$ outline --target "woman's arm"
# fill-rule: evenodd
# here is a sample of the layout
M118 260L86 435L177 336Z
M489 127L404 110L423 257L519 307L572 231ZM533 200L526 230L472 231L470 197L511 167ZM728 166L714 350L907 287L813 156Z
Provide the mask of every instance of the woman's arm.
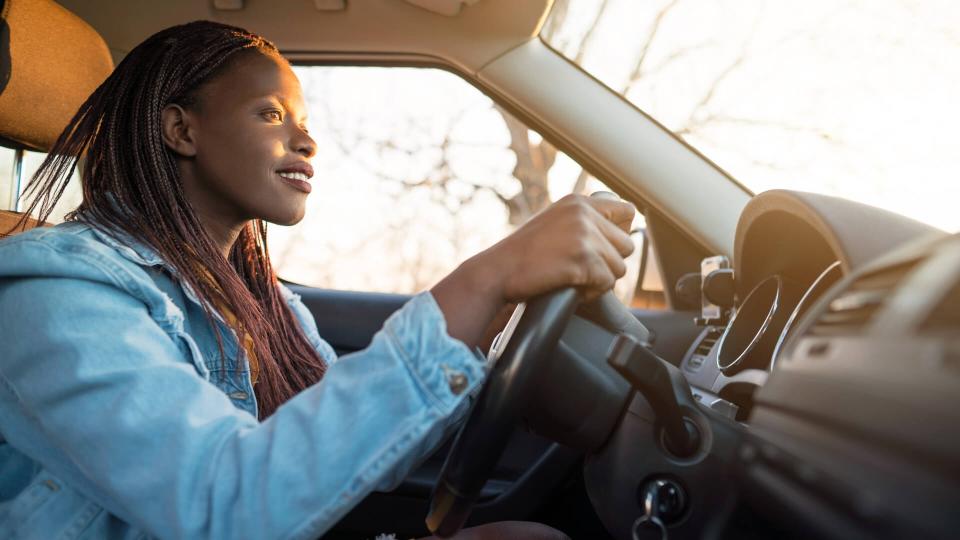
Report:
M115 277L104 273L103 279L35 278L0 281L0 316L0 430L9 444L40 462L51 473L122 520L162 538L314 538L322 534L373 489L397 482L423 450L435 444L463 398L482 380L482 369L471 350L446 335L443 317L429 294L419 295L387 321L368 348L331 365L323 381L294 397L263 423L235 408L223 392L196 374L185 341L158 325L142 302L112 284ZM443 367L465 374L468 385L459 393L452 391Z
M263 423L235 408L222 391L198 376L193 363L198 352L182 329L155 321L143 300L131 294L139 286L105 255L74 246L60 253L36 240L18 241L17 251L6 245L1 272L0 299L0 430L8 443L120 519L160 537L204 537L307 538L318 537L374 488L395 484L425 450L436 444L465 399L481 382L484 370L471 349L502 304L566 285L579 285L589 297L606 289L621 272L616 263L627 249L613 224L632 207L600 205L573 197L544 212L511 236L468 262L428 293L420 294L389 319L368 348L332 364L322 382L298 394ZM44 261L45 278L29 277L40 270L26 261ZM49 269L54 259L62 263L56 272Z

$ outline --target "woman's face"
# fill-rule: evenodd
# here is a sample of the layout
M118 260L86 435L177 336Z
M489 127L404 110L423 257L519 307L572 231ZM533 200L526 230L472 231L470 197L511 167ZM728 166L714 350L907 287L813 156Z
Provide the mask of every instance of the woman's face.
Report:
M254 51L244 51L225 71L199 89L198 106L184 114L190 117L193 157L180 164L185 194L203 221L214 220L218 226L234 227L251 219L262 219L269 222L287 225L297 223L303 218L313 170L309 163L316 151L316 144L306 131L306 109L299 81L284 59Z

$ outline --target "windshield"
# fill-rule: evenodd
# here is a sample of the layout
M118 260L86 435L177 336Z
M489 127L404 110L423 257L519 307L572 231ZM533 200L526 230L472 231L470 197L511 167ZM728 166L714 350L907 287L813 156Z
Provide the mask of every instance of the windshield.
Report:
M663 124L756 193L779 187L835 195L882 207L951 231L960 230L960 147L956 131L960 118L960 3L928 0L813 0L805 2L662 0L557 0L541 33L543 40Z

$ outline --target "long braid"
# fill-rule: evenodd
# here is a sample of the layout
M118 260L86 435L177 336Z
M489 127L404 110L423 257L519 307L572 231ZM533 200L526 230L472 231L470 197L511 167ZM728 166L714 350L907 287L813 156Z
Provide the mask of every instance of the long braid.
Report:
M326 365L306 339L296 319L282 297L268 255L265 223L257 219L247 224L225 260L186 199L174 157L161 138L160 113L171 102L186 107L196 106L198 88L219 74L241 51L252 50L264 54L279 55L274 44L243 29L208 21L199 21L159 31L130 52L114 71L83 104L60 136L23 194L31 200L28 211L14 230L25 227L26 218L39 208L38 219L45 221L63 192L82 155L83 202L65 218L70 221L82 221L110 233L122 232L151 247L175 269L179 280L198 294L209 325L214 328L221 357L224 353L223 340L212 313L219 306L234 313L239 344L249 333L261 372L255 391L262 419L272 414L283 402L323 377Z

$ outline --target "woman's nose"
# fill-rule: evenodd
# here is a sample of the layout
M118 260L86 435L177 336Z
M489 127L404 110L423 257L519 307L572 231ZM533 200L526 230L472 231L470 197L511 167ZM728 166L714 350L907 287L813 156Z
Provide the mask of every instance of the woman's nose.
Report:
M313 138L303 128L297 127L293 142L293 147L294 151L308 158L312 158L316 153L317 145Z

